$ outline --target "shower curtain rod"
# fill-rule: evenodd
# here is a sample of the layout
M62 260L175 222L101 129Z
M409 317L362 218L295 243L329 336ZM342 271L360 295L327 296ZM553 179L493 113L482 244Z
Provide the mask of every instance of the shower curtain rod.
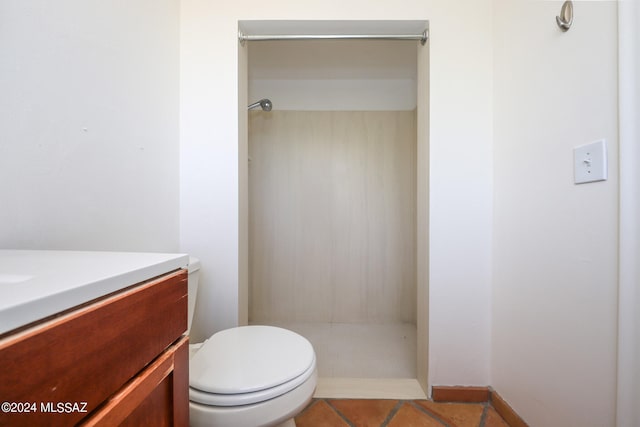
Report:
M365 39L388 40L419 40L423 46L428 39L428 29L426 29L420 34L307 34L267 35L247 35L239 31L238 38L243 46L245 41L264 41L287 40L324 40L343 39L354 40Z

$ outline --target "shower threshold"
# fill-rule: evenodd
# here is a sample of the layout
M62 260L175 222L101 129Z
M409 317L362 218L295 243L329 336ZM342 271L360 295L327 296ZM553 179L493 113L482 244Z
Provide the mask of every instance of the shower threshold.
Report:
M320 377L314 395L315 398L361 399L395 399L406 400L427 399L426 395L419 383L416 379L398 379L386 378L380 379L358 378L327 378Z

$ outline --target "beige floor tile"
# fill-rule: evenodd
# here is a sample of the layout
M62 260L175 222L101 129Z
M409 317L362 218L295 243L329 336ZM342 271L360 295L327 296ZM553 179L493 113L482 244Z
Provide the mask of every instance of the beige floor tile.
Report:
M312 344L316 353L318 373L320 377L343 378L417 378L417 333L415 324L401 323L352 324L348 323L313 323L274 321L263 323L291 330L307 338Z

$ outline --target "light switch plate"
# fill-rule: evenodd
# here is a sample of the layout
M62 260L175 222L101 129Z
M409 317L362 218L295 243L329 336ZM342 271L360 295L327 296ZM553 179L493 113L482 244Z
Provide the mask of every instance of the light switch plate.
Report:
M605 140L600 140L595 142L574 148L574 179L576 184L586 183L607 180L607 157L606 144Z

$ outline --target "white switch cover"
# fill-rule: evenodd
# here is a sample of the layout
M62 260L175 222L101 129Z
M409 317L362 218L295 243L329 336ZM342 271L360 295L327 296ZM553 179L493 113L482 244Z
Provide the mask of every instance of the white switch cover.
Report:
M607 159L606 144L605 140L601 140L574 148L574 175L575 183L578 184L607 180Z

